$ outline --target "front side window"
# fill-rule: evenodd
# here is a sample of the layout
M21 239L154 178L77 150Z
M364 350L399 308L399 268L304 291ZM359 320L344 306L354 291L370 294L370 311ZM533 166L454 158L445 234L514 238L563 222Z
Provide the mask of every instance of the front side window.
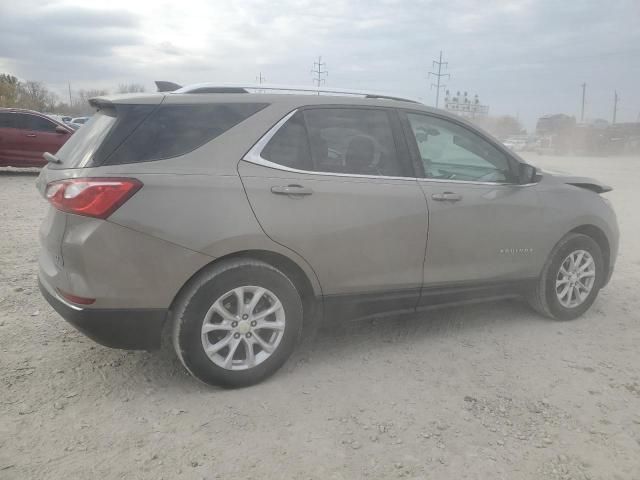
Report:
M505 183L512 181L512 177L507 156L481 137L463 127L448 121L421 114L408 113L407 116L413 133L424 168L426 178Z
M271 162L295 169L320 172L380 176L405 176L398 159L390 120L387 112L383 110L350 108L311 108L298 112L285 123L272 138L261 153L262 157Z

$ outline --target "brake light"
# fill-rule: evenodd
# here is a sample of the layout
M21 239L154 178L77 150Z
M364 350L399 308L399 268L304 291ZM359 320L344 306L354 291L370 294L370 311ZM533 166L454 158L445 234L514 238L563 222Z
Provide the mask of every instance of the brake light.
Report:
M107 218L140 189L143 185L139 180L130 178L87 178L71 179L53 182L48 184L46 190L46 197L55 208L69 213L103 219Z

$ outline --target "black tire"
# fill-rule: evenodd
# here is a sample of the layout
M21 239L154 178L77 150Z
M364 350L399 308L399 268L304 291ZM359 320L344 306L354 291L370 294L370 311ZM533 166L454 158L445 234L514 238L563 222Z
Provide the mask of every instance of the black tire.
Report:
M243 387L258 383L276 372L291 355L299 339L303 323L303 307L300 295L291 280L279 270L268 264L257 260L240 258L214 265L204 270L188 283L178 297L172 312L172 340L177 356L189 373L205 383L228 388ZM275 294L282 304L285 314L285 327L279 344L269 357L254 367L243 370L229 370L215 364L207 355L203 346L201 330L207 312L213 303L224 294L235 288L249 285L266 288Z
M528 303L539 313L547 317L558 320L571 320L580 316L590 308L596 298L604 280L604 261L602 252L599 246L591 237L582 234L572 233L567 235L555 246L543 268L535 287L528 295ZM562 263L570 253L577 250L585 250L593 257L595 265L595 282L587 298L579 305L573 308L568 308L562 305L556 296L555 281Z

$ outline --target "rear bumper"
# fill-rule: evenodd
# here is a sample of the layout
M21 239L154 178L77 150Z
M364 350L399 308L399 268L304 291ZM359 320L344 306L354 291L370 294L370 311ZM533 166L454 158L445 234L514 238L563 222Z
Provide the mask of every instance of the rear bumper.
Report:
M116 309L82 308L69 304L48 288L39 279L39 286L42 294L51 306L69 323L81 332L96 342L107 347L132 350L153 350L160 347L162 328L167 315L167 309Z

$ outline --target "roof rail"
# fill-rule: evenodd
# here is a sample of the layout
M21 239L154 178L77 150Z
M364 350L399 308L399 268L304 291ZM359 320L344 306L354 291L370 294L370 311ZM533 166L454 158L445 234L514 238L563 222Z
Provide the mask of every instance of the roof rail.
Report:
M171 92L175 94L186 93L278 93L292 94L301 93L307 94L344 95L359 96L372 99L383 99L414 103L422 103L416 100L410 99L373 92L343 89L318 88L303 86L277 85L255 84L226 84L200 83L185 86Z

